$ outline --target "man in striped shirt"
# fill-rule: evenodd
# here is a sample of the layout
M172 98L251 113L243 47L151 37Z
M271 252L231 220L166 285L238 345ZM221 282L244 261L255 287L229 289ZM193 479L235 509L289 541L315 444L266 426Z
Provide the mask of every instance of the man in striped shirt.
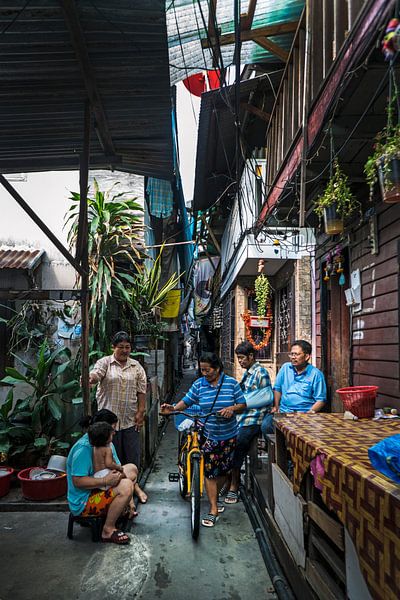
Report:
M245 369L240 385L245 397L247 409L237 416L238 428L237 442L233 459L233 466L231 474L229 490L225 499L225 504L233 504L238 502L239 496L238 492L240 483L240 470L246 455L254 438L260 434L263 418L269 411L273 401L273 394L268 372L256 359L256 352L251 344L247 341L241 343L236 347L235 352L240 366Z

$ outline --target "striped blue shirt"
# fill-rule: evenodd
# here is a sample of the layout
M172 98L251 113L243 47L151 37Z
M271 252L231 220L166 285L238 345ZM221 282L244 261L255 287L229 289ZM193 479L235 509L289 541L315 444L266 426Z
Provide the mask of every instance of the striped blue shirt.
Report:
M241 388L244 392L245 397L256 390L265 390L266 406L259 408L248 408L242 413L237 416L237 420L240 427L246 426L261 425L264 417L267 411L273 402L273 396L269 374L266 368L262 366L259 362L255 362L244 374L240 383Z
M212 410L217 411L230 406L241 403L245 404L245 400L239 384L235 379L225 374L220 376L217 386L213 386L203 377L196 380L182 400L189 407L194 404L198 404L204 414L210 412L220 384L222 376L225 376L215 404ZM226 440L236 436L238 427L235 415L230 418L219 417L212 415L207 419L204 430L207 438L216 441Z

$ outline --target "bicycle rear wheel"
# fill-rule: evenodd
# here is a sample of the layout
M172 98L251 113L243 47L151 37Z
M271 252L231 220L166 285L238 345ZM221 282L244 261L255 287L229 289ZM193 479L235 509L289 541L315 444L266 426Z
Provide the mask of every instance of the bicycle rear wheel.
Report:
M192 459L192 470L191 493L191 530L193 539L197 539L199 534L200 524L200 457L193 456Z

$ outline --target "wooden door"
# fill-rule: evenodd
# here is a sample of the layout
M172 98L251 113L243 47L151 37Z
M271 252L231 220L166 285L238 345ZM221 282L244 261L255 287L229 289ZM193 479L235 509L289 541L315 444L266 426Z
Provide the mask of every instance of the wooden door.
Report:
M336 390L350 385L350 308L346 306L344 290L349 287L349 275L347 265L347 256L345 256L344 272L345 284L339 286L339 274L331 275L329 282L321 281L321 331L322 337L321 341L323 353L323 369L326 379L328 391L328 399L330 403L332 412L343 412L342 403Z

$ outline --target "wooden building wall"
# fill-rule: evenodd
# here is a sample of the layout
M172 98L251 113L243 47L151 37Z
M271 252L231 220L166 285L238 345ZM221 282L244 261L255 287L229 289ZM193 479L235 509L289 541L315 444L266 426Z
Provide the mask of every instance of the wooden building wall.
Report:
M326 307L326 296L328 287L332 289L333 285L322 281L321 271L327 252L338 244L338 240L323 238L319 240L317 251L316 295L316 343L317 365L327 374L333 369L329 361L340 360L348 352L348 385L379 385L377 407L389 406L400 408L399 378L400 374L399 357L399 314L400 204L389 205L379 202L376 207L379 254L371 254L370 225L369 221L351 232L347 251L348 261L346 277L346 283L340 291L344 295L344 289L349 287L348 274L356 269L360 269L361 282L362 310L353 312L349 307L345 308L349 317L348 344L346 348L345 332L341 331L346 314L342 311L342 318L330 323L327 332L327 323L332 317L331 310L337 310L338 298L332 306ZM340 410L340 405L333 389L332 410ZM340 303L344 306L343 296ZM338 348L338 339L342 345Z

